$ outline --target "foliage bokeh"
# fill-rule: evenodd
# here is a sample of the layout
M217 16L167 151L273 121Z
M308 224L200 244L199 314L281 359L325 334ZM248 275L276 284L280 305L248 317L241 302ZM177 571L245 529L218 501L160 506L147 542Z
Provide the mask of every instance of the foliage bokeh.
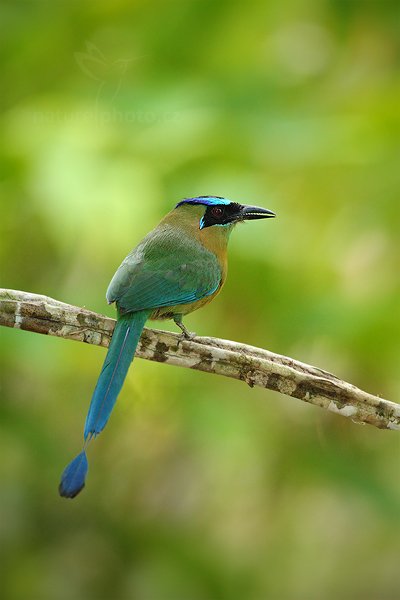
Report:
M1 207L0 234L1 286L35 292L113 315L103 296L109 280L125 253L182 197L211 193L276 210L277 220L238 226L231 239L229 276L224 291L213 304L187 319L190 330L253 344L321 366L367 390L394 400L399 399L399 150L400 62L398 5L394 2L338 0L288 2L182 1L59 2L3 2L1 8ZM109 425L90 450L91 469L87 488L73 503L57 498L59 472L79 447L87 407L105 350L19 331L0 330L0 522L2 598L182 600L397 598L399 589L400 501L398 433L374 430L279 395L201 373L136 360Z

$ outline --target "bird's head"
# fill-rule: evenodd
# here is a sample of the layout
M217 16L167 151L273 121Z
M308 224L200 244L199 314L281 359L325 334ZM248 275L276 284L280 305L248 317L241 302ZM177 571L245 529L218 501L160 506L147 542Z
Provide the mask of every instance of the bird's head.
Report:
M236 223L248 220L252 220L275 217L275 213L269 210L260 207L243 205L229 200L222 197L212 196L200 196L198 197L185 199L178 203L175 208L184 207L192 208L193 216L197 218L199 229L203 229L216 226L221 227L225 227L231 229Z

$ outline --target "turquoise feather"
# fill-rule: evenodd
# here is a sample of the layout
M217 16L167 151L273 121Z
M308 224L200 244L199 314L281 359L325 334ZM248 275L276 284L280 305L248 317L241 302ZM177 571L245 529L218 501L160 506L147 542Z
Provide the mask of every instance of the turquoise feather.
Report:
M116 302L121 313L151 308L155 308L195 302L215 292L221 282L221 268L216 255L208 250L195 239L181 233L171 226L159 226L136 247L123 262L115 274L109 286L106 296L109 303Z
M151 311L140 311L121 317L117 322L102 369L93 394L85 424L84 433L84 440L89 441L103 430L109 418L125 379L131 363L145 323ZM59 488L60 495L69 498L73 498L83 489L88 469L85 447L80 454L72 460L63 472Z
M67 466L64 470L60 481L59 490L60 495L67 498L73 498L83 489L88 469L88 463L86 453L84 450L74 458Z
M86 420L84 430L84 437L85 441L90 437L98 435L104 428L107 423L125 379L131 363L145 323L149 316L150 310L131 313L118 319L104 363L94 391Z

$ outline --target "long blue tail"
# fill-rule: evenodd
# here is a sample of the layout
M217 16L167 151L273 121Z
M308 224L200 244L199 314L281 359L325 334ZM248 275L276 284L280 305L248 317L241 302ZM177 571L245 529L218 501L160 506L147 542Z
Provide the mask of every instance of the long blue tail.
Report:
M104 363L93 394L85 424L84 433L84 446L82 451L71 461L62 474L59 490L61 497L74 498L84 487L88 466L86 451L87 444L103 430L110 416L129 369L131 363L145 323L151 311L146 310L136 312L119 317L109 347Z

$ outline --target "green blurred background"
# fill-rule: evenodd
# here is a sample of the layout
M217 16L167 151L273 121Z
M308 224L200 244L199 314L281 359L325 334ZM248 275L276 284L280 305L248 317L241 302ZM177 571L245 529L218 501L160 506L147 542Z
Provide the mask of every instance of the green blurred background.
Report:
M104 296L109 280L125 254L183 197L210 193L275 210L278 219L239 226L231 238L229 278L223 292L213 304L186 319L191 330L264 347L328 369L368 391L393 400L400 399L399 358L400 11L398 1L304 0L288 2L92 0L2 2L1 9L0 230L1 286L35 292L112 315ZM108 428L90 449L90 470L87 489L72 503L57 496L59 473L79 448L86 409L104 356L104 349L4 328L0 331L1 389L0 416L0 553L2 599L131 600L398 599L400 594L400 433L363 427L293 399L206 374L138 360L132 368Z

